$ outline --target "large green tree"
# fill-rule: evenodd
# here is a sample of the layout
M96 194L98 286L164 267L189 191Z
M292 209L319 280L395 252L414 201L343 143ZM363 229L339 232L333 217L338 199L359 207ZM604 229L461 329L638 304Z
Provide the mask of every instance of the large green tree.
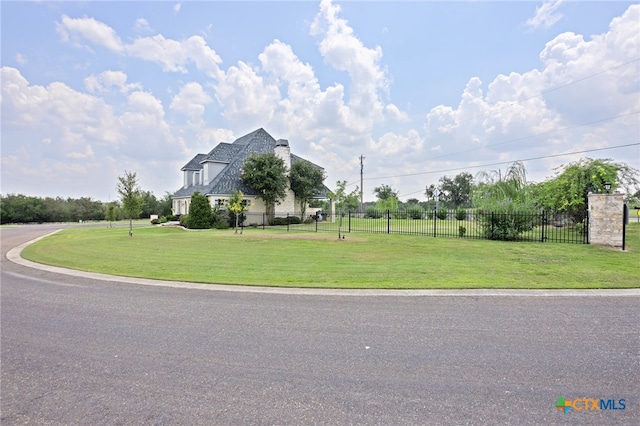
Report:
M566 165L556 169L556 176L536 186L536 200L541 207L559 211L585 211L588 207L588 191L605 193L605 183L608 182L612 184L611 191L622 189L629 198L637 188L639 181L638 170L630 167L625 163L615 162L609 159L592 159L586 158Z
M120 196L122 209L129 220L130 227L129 234L132 238L133 234L132 219L139 217L142 211L142 200L139 185L137 180L137 176L135 172L127 172L126 170L124 175L118 177L117 191Z
M457 208L463 206L468 206L471 202L473 187L473 176L467 172L463 172L452 178L445 176L439 179L441 194L439 198L450 206L448 207Z
M275 205L285 198L288 184L287 170L283 160L273 153L267 153L263 154L254 154L247 158L243 166L241 177L242 181L259 193L258 196L265 202L266 208L266 213L269 219L273 218L275 210Z
M308 202L323 189L323 183L325 175L323 170L313 166L312 164L306 161L297 161L292 165L289 178L290 180L290 186L300 204L301 217L304 219Z
M376 202L376 206L378 209L389 210L396 210L398 207L398 193L391 186L384 184L380 186L374 188L374 192L379 200Z

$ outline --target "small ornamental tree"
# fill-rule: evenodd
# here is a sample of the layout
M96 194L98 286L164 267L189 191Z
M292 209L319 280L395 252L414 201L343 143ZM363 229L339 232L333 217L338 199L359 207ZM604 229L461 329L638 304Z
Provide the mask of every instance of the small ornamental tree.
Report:
M109 221L109 226L111 229L112 225L112 222L116 220L116 209L114 204L113 203L109 203L106 210L105 219Z
M235 217L235 232L237 235L239 223L239 219L242 215L242 214L246 209L246 205L244 202L243 197L244 195L242 191L236 189L232 194L229 200L229 209ZM243 228L241 227L240 233L242 234Z
M265 202L267 218L271 219L275 214L275 204L279 204L280 200L284 199L286 195L288 180L286 167L284 161L273 153L266 153L264 154L254 154L247 158L244 164L241 176L242 181L257 192L259 197Z
M290 186L295 195L298 199L300 203L301 218L305 218L306 207L309 201L314 196L323 189L323 183L325 176L323 170L313 166L312 164L306 161L297 161L292 165L290 173Z
M390 210L395 211L398 207L398 195L397 191L393 190L391 186L384 184L380 186L373 189L378 199L376 203L376 207L382 210Z
M117 191L120 196L122 205L122 209L129 220L130 227L128 236L133 237L132 222L132 218L138 218L142 211L142 199L140 194L140 190L138 185L136 173L125 171L124 177L123 175L118 177Z
M191 202L189 208L189 216L187 222L187 228L194 229L206 229L211 228L213 216L211 206L206 196L196 191L191 197Z

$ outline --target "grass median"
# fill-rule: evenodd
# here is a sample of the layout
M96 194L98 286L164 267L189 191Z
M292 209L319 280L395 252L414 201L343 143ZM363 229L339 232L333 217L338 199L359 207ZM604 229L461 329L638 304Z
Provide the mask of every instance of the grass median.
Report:
M248 229L241 235L234 235L233 230L186 231L173 227L153 227L137 228L133 239L120 228L88 228L66 229L27 247L22 254L24 258L40 263L87 271L134 277L204 283L317 288L426 289L483 288L548 289L607 288L640 288L640 224L632 223L627 228L627 251L590 245L553 243L507 242L401 235L350 233L341 241L332 233L305 233L274 230Z

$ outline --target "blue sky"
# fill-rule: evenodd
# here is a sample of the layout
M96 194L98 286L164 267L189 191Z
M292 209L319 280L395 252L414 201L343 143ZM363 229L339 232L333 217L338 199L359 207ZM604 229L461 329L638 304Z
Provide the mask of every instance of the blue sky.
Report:
M364 200L374 200L373 187L386 183L398 191L401 199L425 199L424 188L446 175L504 168L512 161L535 158L524 163L533 182L552 176L556 167L584 157L610 158L640 169L640 6L635 2L586 2L556 0L544 2L340 2L336 1L240 2L1 2L2 32L2 193L22 193L35 196L90 197L104 201L115 198L117 177L127 171L136 171L142 188L159 195L177 190L182 182L180 168L197 153L206 153L219 142L229 142L261 126L275 138L288 139L293 152L325 167L331 189L337 180L347 180L353 190L359 183L359 155L365 155Z

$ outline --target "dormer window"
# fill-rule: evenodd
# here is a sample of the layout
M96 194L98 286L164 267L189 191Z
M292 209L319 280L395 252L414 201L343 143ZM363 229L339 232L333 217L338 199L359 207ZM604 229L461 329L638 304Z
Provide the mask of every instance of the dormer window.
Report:
M199 171L195 171L193 177L193 185L199 185L201 184L200 177L200 173Z

